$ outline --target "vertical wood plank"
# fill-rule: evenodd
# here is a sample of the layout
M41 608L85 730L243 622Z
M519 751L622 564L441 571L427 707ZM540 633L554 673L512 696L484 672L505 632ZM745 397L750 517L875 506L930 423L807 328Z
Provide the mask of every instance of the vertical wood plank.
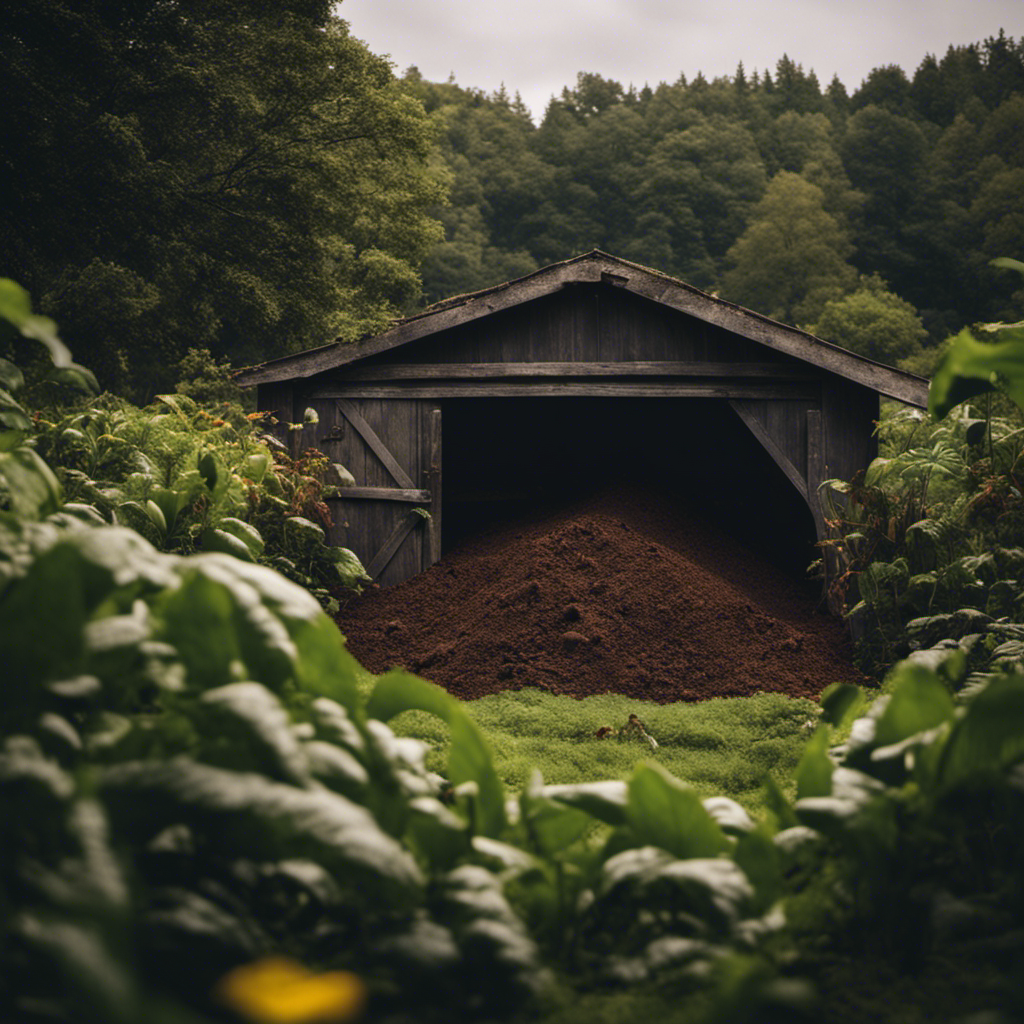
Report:
M806 411L807 459L806 467L807 495L819 540L825 538L825 525L818 494L818 488L825 478L824 445L822 414L820 409L811 408Z
M426 475L427 487L431 491L430 520L427 524L427 528L424 546L423 570L441 560L442 516L442 409L427 406L426 452L427 462Z

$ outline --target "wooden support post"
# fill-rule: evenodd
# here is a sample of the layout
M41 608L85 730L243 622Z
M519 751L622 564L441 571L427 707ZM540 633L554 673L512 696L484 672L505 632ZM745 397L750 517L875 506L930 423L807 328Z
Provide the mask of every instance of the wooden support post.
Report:
M440 408L433 408L428 411L428 447L429 459L427 473L427 487L431 495L430 510L431 518L427 526L427 532L424 545L424 570L441 559L442 497L441 461L442 445L442 412Z
M820 409L808 409L806 413L807 435L807 465L806 470L807 498L814 521L819 540L824 538L826 529L820 503L818 488L825 478L824 455L824 440L822 432L822 415Z
M828 537L828 529L821 506L819 487L826 478L825 453L825 441L821 409L808 409L806 414L807 434L807 485L808 499L819 542L826 541ZM832 613L841 617L843 609L837 606L831 590L832 582L840 575L841 567L836 549L829 544L820 548L823 573L823 595Z
M809 491L806 480L784 451L778 446L751 410L741 402L733 400L730 404L759 442L782 470L804 500L810 502Z

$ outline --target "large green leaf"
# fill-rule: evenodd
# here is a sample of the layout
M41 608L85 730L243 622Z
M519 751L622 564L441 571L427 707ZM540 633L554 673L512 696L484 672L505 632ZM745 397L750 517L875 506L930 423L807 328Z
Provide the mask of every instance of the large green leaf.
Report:
M247 766L261 771L272 778L298 785L306 785L311 781L308 761L293 731L287 712L273 693L259 683L246 681L228 684L205 692L201 698L203 705L214 711L226 727L230 724L236 726L233 730L225 729L228 741L241 734L242 742L232 746L246 746L253 757L253 763ZM225 740L225 732L216 731L217 740Z
M345 647L343 638L334 622L317 605L316 614L305 618L292 618L281 615L297 648L301 653L296 664L296 681L303 690L335 700L355 714L360 707L360 692L357 680L363 670Z
M991 778L1024 757L1024 677L1016 675L994 679L976 695L968 705L964 714L954 725L940 761L940 782L948 787L977 778Z
M243 657L235 622L235 605L230 588L193 569L185 574L180 586L161 595L152 607L158 623L156 638L173 644L187 672L186 682L193 690L205 690L242 677L262 678L257 664L249 665Z
M477 823L477 830L484 835L497 837L505 824L504 796L503 788L494 768L492 756L482 733L458 701L438 686L403 671L394 670L379 678L367 705L366 715L385 721L404 711L415 709L430 712L448 723L451 733L451 743L448 765L449 779L455 786L472 781L478 786L480 819Z
M745 835L755 827L754 821L743 807L737 802L728 797L717 796L703 799L701 803L723 831L728 835L739 837Z
M289 543L300 549L304 550L324 545L327 539L323 528L306 518L298 516L290 516L284 520L283 527L284 534Z
M255 527L244 521L234 517L223 517L217 521L217 529L230 534L243 542L253 555L257 556L263 553L265 546L264 538Z
M874 741L877 748L894 744L946 722L953 715L954 703L951 695L935 673L925 666L911 662L904 662L897 666L891 678L892 694L876 724Z
M605 780L599 782L553 785L549 785L544 788L543 795L550 800L578 809L607 824L614 826L626 824L626 807L628 799L628 791L627 782L620 780Z
M87 616L87 585L88 567L72 543L57 545L38 557L25 577L10 585L0 601L0 663L3 667L4 691L0 707L0 719L7 724L36 718L42 697L41 683L79 674L85 656L84 627Z
M168 639L177 645L173 630L187 627L191 650L197 650L232 644L243 661L249 677L277 689L298 675L298 647L285 616L326 617L310 594L269 570L220 553L206 553L177 560L176 567L183 578L181 592L166 601L163 614L175 617ZM217 617L226 633L220 638L213 632L203 635L203 601L211 601L210 612ZM192 657L189 662L198 676L209 681L202 685L213 685L231 678L230 674L215 675ZM208 584L217 584L224 593L218 597ZM224 655L213 655L220 664L224 664Z
M361 762L348 750L338 745L321 740L307 741L303 746L312 775L329 787L351 797L364 792L370 781L369 774Z
M933 377L929 393L929 410L933 417L941 419L955 406L977 395L996 390L1003 390L1020 408L1024 409L1024 328L1014 327L999 331L1001 340L995 344L981 342L966 328L957 335L943 357Z
M275 860L285 857L307 857L325 866L341 880L357 872L366 900L374 900L384 887L394 896L409 895L418 890L423 879L412 857L397 841L382 831L368 810L331 791L303 789L269 780L262 775L224 770L180 757L164 761L130 762L107 769L100 778L100 791L120 834L144 843L174 820L191 826L207 847L228 856Z
M833 773L831 795L802 798L795 803L795 810L800 822L830 837L849 842L861 830L878 832L878 844L890 843L895 836L894 825L885 815L874 817L868 813L875 801L891 808L890 803L884 799L886 788L884 784L865 773L846 767L839 767Z
M830 734L828 726L820 726L805 747L795 773L795 779L797 787L797 798L824 796L831 794L831 782L834 765L828 754Z
M470 835L465 822L437 799L429 796L418 796L409 801L408 833L415 848L419 850L433 870L443 870L452 867L456 860L469 849Z
M30 297L26 290L10 279L0 277L0 318L11 324L25 337L40 341L48 349L53 364L58 367L71 366L72 362L70 352L57 335L55 323L48 318L32 313Z
M69 537L67 542L74 545L91 568L89 590L91 595L95 586L103 586L102 597L110 588L110 581L117 588L129 588L135 593L177 586L176 566L180 560L161 553L135 531L124 527L112 527L84 530Z
M628 784L627 820L638 845L658 846L679 858L714 857L730 848L730 842L695 792L675 778L659 765L646 762L638 767Z
M24 377L20 369L13 363L6 359L0 358L0 385L7 391L13 392L21 389L24 385ZM13 402L13 398L5 392L3 400Z
M34 911L21 913L13 922L14 929L24 943L49 966L48 998L58 991L73 1009L73 1016L86 1024L133 1024L142 1018L135 979L125 961L123 949L112 949L96 922L62 919ZM25 1018L36 1015L26 1008Z
M550 856L563 850L579 839L591 822L590 815L560 802L547 799L540 771L536 769L520 796L521 822L537 852Z
M728 934L753 906L754 890L742 869L730 859L701 857L679 860L660 847L646 846L624 851L609 859L604 865L598 892L598 911L601 903L616 904L635 902L637 910L654 910L661 914L681 914L700 920L712 933Z
M32 518L41 518L58 510L62 502L62 488L52 470L33 448L23 444L8 451L0 452L0 475L6 482L9 491L11 507L16 514Z
M542 994L550 983L550 977L542 965L538 948L520 919L505 898L501 879L480 866L466 864L454 868L439 881L438 895L445 905L442 914L456 936L466 962L474 967L465 975L464 986L476 989L474 1002L483 1002L487 1012L473 1015L479 1019L491 1020L508 1014L511 1001Z
M255 562L255 555L247 543L234 534L218 528L211 527L203 531L202 536L203 551L224 553L248 562Z
M766 826L762 824L739 838L734 853L734 860L741 867L755 890L757 912L764 912L784 896L782 869L783 855Z
M822 692L820 699L823 720L837 729L846 727L865 705L865 692L858 686L847 683L833 683Z

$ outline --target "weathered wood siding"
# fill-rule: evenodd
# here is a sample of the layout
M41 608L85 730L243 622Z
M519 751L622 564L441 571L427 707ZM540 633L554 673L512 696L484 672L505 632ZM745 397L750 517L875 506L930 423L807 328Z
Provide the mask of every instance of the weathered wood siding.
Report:
M613 287L585 284L568 286L551 295L500 312L486 319L457 326L375 357L373 362L388 363L557 362L632 361L689 361L766 362L785 361L787 357L707 323Z
M388 556L378 578L384 585L399 582L425 569L440 556L440 418L445 402L478 402L569 397L582 402L653 401L727 403L810 510L819 534L823 528L817 496L819 482L832 476L848 478L865 467L876 452L872 431L878 412L878 391L607 282L579 283L308 378L260 386L260 408L279 408L297 422L308 405L318 410L320 425L302 432L301 443L315 445L353 474L359 488L406 489L405 497L334 500L332 541L352 548L367 565L383 550ZM574 445L609 446L609 438L581 423L560 426L558 417L545 412L545 429L567 434L550 447L564 450L570 431L580 433ZM397 477L344 417L345 402L356 411L405 472ZM437 515L432 523L410 519L414 489L421 489ZM742 467L723 466L722 479L727 485L742 478ZM653 443L651 436L616 438L615 447ZM457 475L459 495L474 487L464 466ZM486 437L475 437L470 450L453 443L453 453L486 449ZM463 431L472 420L463 410L456 419ZM714 445L714 437L693 437L694 445Z
M408 479L398 479L347 418L338 400L310 398L309 403L320 416L314 443L330 460L346 467L355 479L357 488L376 488L400 496L408 483L426 492L430 490L431 416L437 404L430 401L353 399L350 405L385 447ZM440 556L431 550L431 523L412 511L416 508L430 509L434 492L419 497L375 498L334 498L327 501L335 523L330 532L331 543L352 548L368 568L390 539L406 525L410 528L375 578L383 585L396 583L422 571Z

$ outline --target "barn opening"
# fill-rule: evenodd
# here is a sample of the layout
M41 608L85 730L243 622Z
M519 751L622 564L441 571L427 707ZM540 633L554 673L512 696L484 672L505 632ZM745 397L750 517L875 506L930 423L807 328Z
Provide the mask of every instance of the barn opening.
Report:
M726 400L601 397L516 398L443 399L444 462L442 555L481 530L540 514L611 489L626 488L666 495L685 517L700 516L799 580L816 554L814 521L804 500Z

